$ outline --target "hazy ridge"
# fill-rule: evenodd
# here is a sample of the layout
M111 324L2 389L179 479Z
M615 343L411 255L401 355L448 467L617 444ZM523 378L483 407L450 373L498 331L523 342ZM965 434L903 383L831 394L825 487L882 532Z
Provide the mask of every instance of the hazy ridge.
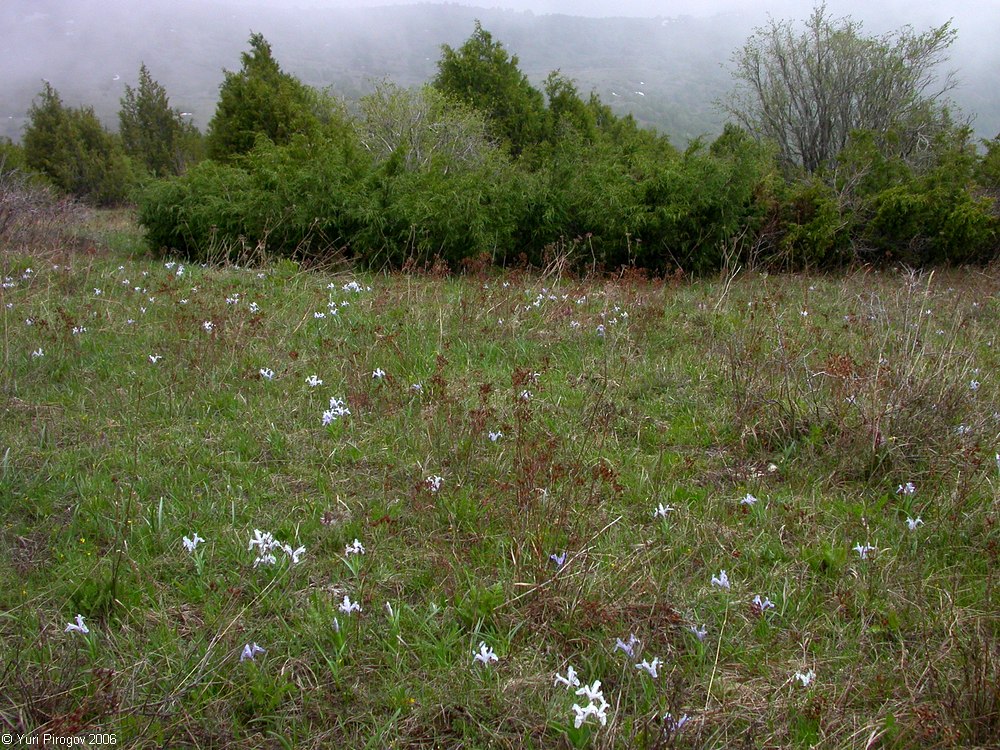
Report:
M125 84L135 85L139 64L145 61L154 77L166 87L173 105L192 113L192 120L203 129L211 116L224 69L236 69L251 30L265 34L283 67L314 87L328 87L351 100L369 90L375 80L386 77L404 85L418 85L433 76L442 44L458 45L470 35L476 18L520 58L521 67L536 84L557 67L577 81L582 92L594 91L619 113L630 112L642 123L666 132L678 146L701 134L714 135L724 120L713 104L732 84L726 65L732 52L763 17L731 12L710 17L604 18L546 15L436 3L347 9L241 7L210 2L152 0L139 6L119 6L93 0L12 1L0 8L0 61L6 73L0 81L0 136L19 139L32 99L48 79L67 103L92 105L105 123L114 128ZM952 61L963 85L952 96L965 113L977 115L974 124L980 137L991 137L1000 131L1000 93L995 85L996 58L963 46L962 28Z

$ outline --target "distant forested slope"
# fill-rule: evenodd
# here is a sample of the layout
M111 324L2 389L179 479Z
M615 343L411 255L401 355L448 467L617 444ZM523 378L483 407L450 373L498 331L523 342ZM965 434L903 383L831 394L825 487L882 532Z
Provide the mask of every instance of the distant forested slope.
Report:
M736 13L712 18L598 19L469 8L451 4L428 4L348 10L245 8L191 0L151 0L119 7L94 0L6 0L0 7L0 62L5 72L0 79L0 135L18 140L32 99L48 79L68 103L92 105L104 122L114 128L125 84L135 85L140 63L145 61L153 76L167 88L172 104L191 114L193 122L203 130L214 109L223 68L235 68L251 30L265 34L284 68L308 83L352 99L371 90L374 81L385 77L404 85L418 85L433 76L442 44L458 45L470 35L476 17L519 58L521 67L536 85L554 68L576 80L582 93L593 90L618 113L631 112L640 123L658 128L680 146L701 134L716 135L723 122L713 103L729 89L728 58L761 19ZM959 73L963 84L954 97L967 113L977 113L976 127L981 137L992 137L1000 128L1000 95L995 84L996 61L980 57L961 62Z

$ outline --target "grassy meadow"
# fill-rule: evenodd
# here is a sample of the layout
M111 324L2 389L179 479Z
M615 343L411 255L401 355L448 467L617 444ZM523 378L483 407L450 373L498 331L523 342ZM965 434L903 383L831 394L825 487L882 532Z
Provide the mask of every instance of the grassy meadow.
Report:
M998 553L1000 277L995 268L922 272L861 270L837 276L743 274L703 280L582 279L541 272L366 274L339 267L304 269L289 261L250 267L197 265L148 255L129 216L104 212L66 242L6 248L0 255L3 417L0 430L0 730L62 736L112 732L119 747L566 748L848 748L997 747L1000 734L1000 596L995 588Z

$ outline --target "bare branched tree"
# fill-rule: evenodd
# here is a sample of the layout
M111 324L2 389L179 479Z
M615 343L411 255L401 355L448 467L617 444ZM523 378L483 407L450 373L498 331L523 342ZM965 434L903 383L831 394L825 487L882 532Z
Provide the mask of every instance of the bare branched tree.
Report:
M894 142L894 150L904 158L930 146L934 133L949 124L946 95L956 84L951 74L942 74L942 65L957 34L949 22L918 35L909 27L881 36L864 36L861 23L850 18L833 19L823 4L816 7L800 33L790 22L773 20L757 30L733 58L736 87L723 104L724 109L756 137L775 142L784 166L812 172L841 153L853 131L866 130Z

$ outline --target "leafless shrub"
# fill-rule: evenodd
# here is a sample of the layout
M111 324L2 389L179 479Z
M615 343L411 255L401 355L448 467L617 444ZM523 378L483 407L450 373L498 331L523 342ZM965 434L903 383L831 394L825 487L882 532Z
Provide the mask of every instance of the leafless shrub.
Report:
M71 240L71 230L81 222L86 214L86 208L74 200L58 197L52 189L32 179L18 169L6 169L0 161L0 249L8 251L33 254L64 249Z

